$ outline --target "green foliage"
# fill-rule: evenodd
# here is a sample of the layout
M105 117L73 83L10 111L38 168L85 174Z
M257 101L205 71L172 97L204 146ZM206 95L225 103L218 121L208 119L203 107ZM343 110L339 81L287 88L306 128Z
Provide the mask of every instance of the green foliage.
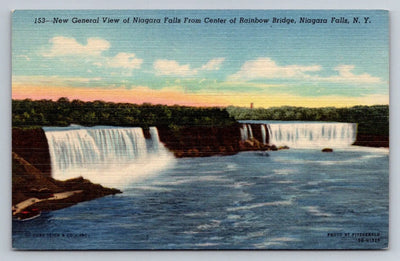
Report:
M115 126L138 126L146 128L150 126L227 126L237 123L228 113L225 109L217 108L201 108L181 106L176 105L172 106L144 104L140 105L135 104L106 102L102 101L85 102L78 100L69 101L67 98L61 98L57 101L47 100L43 100L33 101L29 99L12 101L12 119L13 127L54 126L67 126L71 124L78 124L84 126L104 125Z
M13 127L30 128L40 126L67 126L71 124L78 124L84 126L104 125L115 126L138 126L146 128L150 126L164 126L176 131L182 126L229 126L236 123L236 120L272 120L295 121L325 121L358 123L358 130L359 134L389 135L389 105L363 106L356 106L349 108L338 108L332 107L316 108L294 107L288 106L268 108L269 109L259 108L254 109L230 106L225 109L217 108L204 108L181 106L176 105L172 106L145 104L139 105L135 104L106 102L102 101L85 102L78 100L70 101L66 98L61 98L57 101L47 100L33 101L29 99L12 101L12 119Z
M387 136L389 135L389 105L376 105L374 106L356 106L348 108L338 108L332 107L316 108L294 107L287 106L281 107L274 107L266 109L260 108L254 109L229 106L226 111L237 120L271 120L294 121L319 121L342 122L358 123L358 134L382 135Z

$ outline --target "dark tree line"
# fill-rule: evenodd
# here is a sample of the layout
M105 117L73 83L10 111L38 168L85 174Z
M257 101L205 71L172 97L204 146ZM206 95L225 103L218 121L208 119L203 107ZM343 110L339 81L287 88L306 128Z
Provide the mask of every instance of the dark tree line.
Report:
M358 123L358 130L359 134L368 134L389 136L389 105L376 105L374 106L357 106L346 108L325 107L321 108L316 108L294 107L289 106L266 108L257 108L253 109L240 107L235 107L231 106L227 108L228 113L237 120L271 120L294 121L325 121Z
M294 121L326 121L358 123L358 134L384 135L389 136L389 105L363 106L356 106L348 108L338 108L332 107L316 108L294 107L289 106L266 108L257 108L253 109L240 107L214 108L189 107L176 105L172 106L163 105L118 103L100 101L86 102L75 100L70 101L66 98L61 98L57 101L47 100L40 100L34 101L29 99L12 101L12 119L13 127L66 126L73 124L78 124L84 126L104 125L119 126L138 126L146 128L150 126L161 126L173 129L182 126L229 126L235 124L237 120L271 120Z
M67 126L71 124L78 124L84 126L104 125L119 126L139 126L145 128L149 126L164 126L172 128L178 126L227 126L237 123L228 113L225 109L217 108L200 108L174 105L173 106L145 104L139 105L135 104L106 102L102 101L85 102L78 100L74 100L70 101L66 98L61 98L56 101L48 100L40 100L34 101L29 99L12 101L12 122L14 127L56 126Z

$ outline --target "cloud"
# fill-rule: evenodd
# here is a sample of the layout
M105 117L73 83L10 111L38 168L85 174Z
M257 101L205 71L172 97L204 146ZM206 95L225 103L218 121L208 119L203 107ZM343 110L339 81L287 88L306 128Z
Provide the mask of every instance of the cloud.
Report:
M93 62L92 64L98 67L102 67L104 65L100 62Z
M49 42L52 44L49 51L41 53L43 56L51 58L60 57L73 57L73 62L77 63L77 59L85 59L85 63L91 63L93 66L107 68L120 68L125 69L123 73L125 75L130 75L132 70L140 68L143 61L143 59L137 58L134 53L122 52L117 53L115 56L111 57L104 56L103 52L110 49L111 45L108 41L100 38L88 38L86 44L81 44L74 38L59 36L50 39ZM71 60L63 60L64 63Z
M380 83L381 81L380 77L375 77L365 73L363 74L359 74L357 75L352 72L356 66L352 65L340 65L334 68L334 70L338 72L338 75L334 76L326 77L312 77L316 80L331 82L336 82L355 83Z
M219 70L222 63L224 62L225 58L216 58L209 61L200 68L200 70L208 70L206 71L215 70Z
M205 64L200 67L196 68L191 68L189 64L181 65L176 61L172 60L160 59L155 61L153 65L156 75L169 76L182 76L180 77L188 76L192 76L196 75L201 71L208 71L219 70L221 65L226 58L214 58L209 61Z
M95 84L102 83L104 80L104 78L98 77L73 77L57 76L38 75L34 76L13 76L12 80L13 84L32 85L43 86L75 86Z
M354 74L353 71L355 67L354 65L339 65L333 69L339 73L336 75L323 77L315 74L310 74L310 72L318 72L322 70L321 65L312 65L308 66L296 65L279 66L271 58L265 57L245 62L239 71L232 75L228 76L228 80L241 81L248 81L260 79L279 79L288 80L293 79L317 82L347 83L349 84L372 83L381 83L381 78L372 76L366 73L360 74Z
M15 57L22 58L27 61L30 61L31 60L29 56L25 55L18 55Z
M171 60L159 59L161 60L156 60L153 65L153 67L155 70L156 75L167 76L192 76L197 74L198 70L196 69L191 69L189 64L184 65L180 65L177 61Z
M262 94L258 95L244 94L240 92L235 93L233 92L228 95L214 94L209 92L195 93L185 93L184 88L175 86L155 90L145 86L132 86L128 89L122 86L115 86L114 88L104 87L91 88L45 85L13 84L12 99L23 99L27 98L36 99L51 99L56 100L62 97L67 97L71 100L76 99L80 99L85 101L102 100L118 102L140 103L147 102L155 104L167 104L172 105L177 104L193 106L226 106L231 105L247 107L252 103L257 107L269 107L289 105L291 106L314 107L325 107L329 106L342 107L347 107L357 105L364 105L389 104L389 96L384 94L376 94L356 97L336 96L306 97L282 93L280 94Z
M368 105L389 104L389 96L384 94L374 94L363 96L352 97L337 95L331 95L314 97L312 96L306 97L299 95L285 93L263 94L255 95L238 93L236 95L232 94L231 96L223 96L229 100L229 104L233 104L237 106L248 107L252 102L255 107L262 107L266 108L271 107L287 106L308 107L347 107L359 105Z
M109 59L108 63L107 63L109 67L116 68L135 69L139 69L143 61L143 59L136 58L134 53L128 53L122 52L120 53L119 53L115 56Z
M57 36L50 39L51 46L50 50L42 55L46 57L67 56L81 55L90 56L99 56L103 52L109 49L111 45L108 41L100 38L88 38L86 44L82 44L77 42L75 38L65 37L61 36Z
M258 59L245 62L239 71L234 74L229 76L228 79L233 80L245 80L243 81L258 79L265 79L288 78L303 78L306 76L305 72L313 72L321 70L321 65L316 65L306 66L296 65L280 66L276 64L277 63L268 57L258 58Z

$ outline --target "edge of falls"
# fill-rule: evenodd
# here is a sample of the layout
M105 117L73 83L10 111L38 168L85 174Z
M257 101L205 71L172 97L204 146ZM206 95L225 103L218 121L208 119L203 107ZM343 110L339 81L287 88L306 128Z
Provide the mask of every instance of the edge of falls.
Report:
M43 127L48 142L52 169L52 175L54 179L64 180L81 176L90 180L104 185L117 187L121 188L136 180L146 178L158 173L172 164L175 160L174 156L169 152L159 140L158 131L156 127L149 127L150 139L145 138L142 128L134 127L122 127L106 126L84 127L77 125L72 125L68 127Z

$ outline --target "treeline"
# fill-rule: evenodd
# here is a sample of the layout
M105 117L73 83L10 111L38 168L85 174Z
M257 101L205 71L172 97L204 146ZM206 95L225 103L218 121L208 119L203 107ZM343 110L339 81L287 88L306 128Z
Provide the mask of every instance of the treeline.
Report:
M247 108L230 106L225 109L217 108L205 108L182 106L177 105L171 106L164 105L117 103L100 101L86 102L75 100L70 101L66 98L61 98L56 101L48 100L40 100L34 101L29 99L12 101L12 123L14 127L57 126L67 126L71 124L78 124L84 126L104 125L119 126L139 126L145 128L149 126L161 126L173 128L180 126L229 126L236 123L236 120L270 120L293 121L326 121L358 123L358 134L365 134L389 136L389 105L357 106L347 108L339 108L331 107L317 108L295 107L288 106L267 108Z
M149 126L165 126L171 128L178 126L228 126L236 123L233 117L231 117L225 109L217 108L200 108L174 105L173 106L145 104L139 105L135 104L106 102L102 101L85 102L78 100L74 100L70 101L66 98L61 98L56 101L48 100L40 100L34 101L29 99L12 101L12 121L13 127L57 126L67 126L71 124L78 124L84 126L104 125L119 126L137 126L145 128Z
M380 135L387 136L389 135L389 105L376 105L374 106L357 106L346 108L325 107L321 108L316 108L294 107L289 106L266 108L255 108L253 109L233 106L227 107L228 113L237 120L270 120L293 121L326 121L341 122L358 123L358 134Z

